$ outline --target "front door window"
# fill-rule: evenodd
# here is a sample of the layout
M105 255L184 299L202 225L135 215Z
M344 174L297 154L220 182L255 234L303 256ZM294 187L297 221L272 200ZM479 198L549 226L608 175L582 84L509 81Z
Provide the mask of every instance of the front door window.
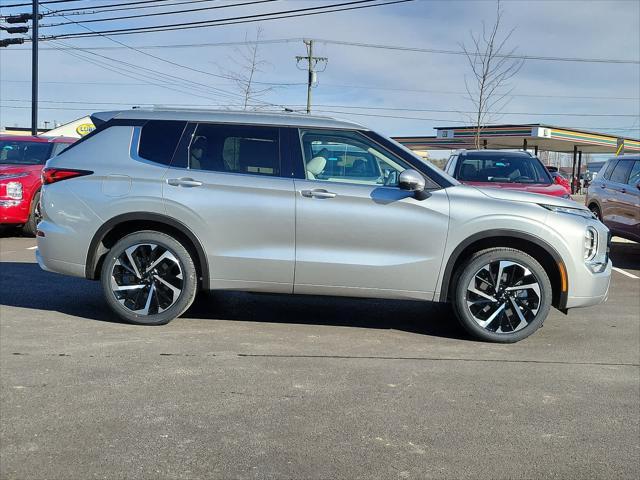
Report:
M301 138L307 179L327 182L361 184L375 186L397 186L399 173L411 167L405 162L383 149L373 142L357 132L343 131L309 130L301 130Z

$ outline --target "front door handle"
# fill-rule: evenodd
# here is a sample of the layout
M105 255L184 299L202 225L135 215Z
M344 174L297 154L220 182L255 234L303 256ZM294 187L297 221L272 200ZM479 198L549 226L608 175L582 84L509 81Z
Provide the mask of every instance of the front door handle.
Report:
M166 180L167 184L172 186L187 187L197 187L202 185L202 182L195 180L192 178L184 177L179 178L172 178Z
M330 192L324 189L314 189L312 190L301 190L301 196L309 198L333 198L337 196L337 193Z

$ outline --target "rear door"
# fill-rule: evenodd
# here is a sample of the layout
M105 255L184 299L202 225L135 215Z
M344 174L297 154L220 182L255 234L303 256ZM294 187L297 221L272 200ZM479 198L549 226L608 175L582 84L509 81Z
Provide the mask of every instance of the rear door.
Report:
M626 160L622 157L614 167L608 181L606 181L606 200L603 215L604 221L614 229L625 229L630 208L629 202L626 196L629 186L627 183L634 162L631 160Z
M638 187L640 184L640 160L626 160L631 166L626 184L620 187L617 193L618 201L620 208L620 215L617 219L617 228L628 236L632 236L640 241L640 191Z
M411 166L359 132L335 130L301 130L299 140L302 146L304 178L295 180L296 198L296 256L295 293L320 293L351 296L382 296L432 299L441 265L448 227L449 202L445 190L434 190L429 198L419 201L409 192L399 189L397 185L399 172Z
M189 124L177 149L171 166L164 176L163 195L167 214L185 223L198 236L205 249L209 264L211 289L237 289L291 293L293 288L295 223L295 203L293 178L281 178L281 129L277 127L233 125L200 123Z

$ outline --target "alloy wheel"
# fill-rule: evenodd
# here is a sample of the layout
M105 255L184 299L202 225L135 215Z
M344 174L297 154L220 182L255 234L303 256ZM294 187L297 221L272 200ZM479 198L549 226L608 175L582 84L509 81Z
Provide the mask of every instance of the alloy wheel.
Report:
M164 311L172 306L179 299L184 283L182 266L174 253L165 247L152 243L142 243L126 248L115 261L111 274L111 289L115 297L122 306L136 314L143 315L153 315Z
M468 286L466 300L467 306L475 322L482 328L490 332L508 334L522 330L534 320L541 304L541 289L539 281L530 269L516 262L503 260L497 260L485 265L475 273Z
M33 212L34 218L34 223L37 227L37 224L42 220L42 216L40 202L38 199L34 207L34 214Z

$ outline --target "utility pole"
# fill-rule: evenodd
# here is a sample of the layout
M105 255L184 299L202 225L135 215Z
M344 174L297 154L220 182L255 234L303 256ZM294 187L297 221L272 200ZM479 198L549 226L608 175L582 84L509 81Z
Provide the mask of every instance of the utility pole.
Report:
M32 84L31 127L31 132L33 136L37 136L38 132L38 37L39 9L38 0L33 0L32 5Z
M27 23L30 19L32 22L32 95L32 119L31 132L34 136L38 134L38 71L38 25L39 19L43 17L39 12L38 0L32 0L32 14L22 14L7 16L4 20L9 24L20 24ZM10 27L0 26L0 28L10 34L21 34L28 33L28 26ZM11 45L24 43L25 38L20 37L16 38L11 38L0 40L0 47L7 47Z
M328 57L313 57L313 40L303 40L307 50L307 56L296 56L296 60L299 66L299 63L306 60L307 64L306 69L308 73L307 98L307 103L306 112L311 113L312 88L317 82L317 71L316 69L319 63L324 63L324 68L320 72L324 71L326 68L326 64L328 61Z

